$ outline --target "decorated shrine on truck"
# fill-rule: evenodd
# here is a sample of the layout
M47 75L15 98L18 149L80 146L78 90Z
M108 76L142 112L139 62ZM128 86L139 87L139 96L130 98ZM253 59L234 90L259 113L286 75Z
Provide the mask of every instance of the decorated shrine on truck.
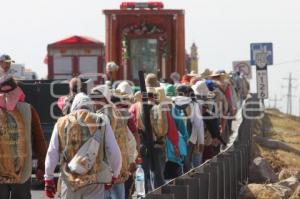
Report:
M155 73L160 78L169 79L172 72L177 72L182 75L185 71L185 42L184 19L184 10L164 9L163 3L159 2L145 2L141 3L135 2L122 2L119 9L103 11L106 17L106 62L114 61L120 68L112 74L113 79L127 79L137 82L138 78L138 71L142 70L148 73Z

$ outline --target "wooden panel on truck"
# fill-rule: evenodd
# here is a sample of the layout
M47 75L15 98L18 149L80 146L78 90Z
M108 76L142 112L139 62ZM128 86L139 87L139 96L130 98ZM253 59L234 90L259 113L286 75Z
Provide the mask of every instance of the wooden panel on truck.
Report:
M72 77L73 70L72 61L72 57L54 57L53 62L53 72L54 78L52 79L63 79Z

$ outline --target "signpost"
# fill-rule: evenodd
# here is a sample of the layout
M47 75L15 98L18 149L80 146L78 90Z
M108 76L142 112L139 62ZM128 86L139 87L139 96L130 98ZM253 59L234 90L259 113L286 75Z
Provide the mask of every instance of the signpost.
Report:
M267 66L273 64L273 44L271 43L252 43L251 45L250 43L251 55L251 65L256 65L257 83L257 88L258 98L262 100L264 104L264 99L268 99L268 83L267 70Z
M256 53L256 57L255 61L256 63L257 85L257 90L258 98L261 99L268 99L268 89L267 64L267 58L268 54L265 52L258 52L260 53Z
M271 43L252 43L251 45L250 43L251 53L251 65L257 65L256 61L257 55L258 54L263 53L267 53L267 58L266 56L267 61L267 65L273 65L273 44Z
M257 85L257 94L259 99L267 99L268 97L268 81L267 70L258 70L256 71Z
M262 100L263 108L265 107L264 103L264 99L268 99L268 85L267 66L273 64L273 44L271 43L252 43L251 45L250 43L251 53L251 65L256 65L257 85L257 90L258 98ZM265 135L265 126L263 121L262 126L262 131L264 137Z
M250 61L234 61L233 64L233 70L239 72L244 75L247 79L252 79L252 71Z

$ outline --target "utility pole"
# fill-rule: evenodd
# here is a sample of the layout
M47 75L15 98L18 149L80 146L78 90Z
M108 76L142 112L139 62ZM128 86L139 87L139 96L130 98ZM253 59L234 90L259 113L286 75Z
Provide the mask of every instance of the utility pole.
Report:
M290 72L289 77L288 89L287 100L287 114L291 114L292 110L292 76Z
M269 99L269 108L271 108L270 102L274 102L274 103L272 108L277 109L277 102L282 100L279 99L279 101L276 94L275 97L273 99Z
M292 85L292 81L294 80L298 80L293 78L292 79L292 75L290 72L289 77L290 78L283 78L284 80L288 80L288 87L287 102L287 114L291 114L290 115L292 114L292 109L293 111L292 106L293 108L292 101L292 90L294 87Z
M300 97L299 99L299 118L300 116Z

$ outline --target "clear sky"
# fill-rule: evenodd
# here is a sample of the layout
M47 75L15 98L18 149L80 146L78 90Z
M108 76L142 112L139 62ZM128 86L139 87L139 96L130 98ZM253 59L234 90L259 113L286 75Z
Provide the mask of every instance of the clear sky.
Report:
M291 72L295 78L300 77L300 2L295 0L195 0L163 0L166 9L185 9L186 37L186 47L188 51L193 41L198 47L200 71L207 67L214 69L223 69L232 70L232 61L241 60L248 60L250 56L250 42L273 42L274 48L274 65L269 67L269 83L270 97L274 98L275 94L284 100L279 105L285 112L287 88L281 87L288 84L281 78L286 77ZM121 1L117 0L89 0L85 1L75 0L0 0L0 53L8 53L19 63L23 63L38 73L39 77L45 77L47 73L47 68L43 61L46 54L46 48L48 44L72 35L87 35L105 42L105 21L102 9L118 9ZM300 78L294 82L295 86L299 84L298 89L294 89L294 114L298 115ZM252 91L256 90L255 81L251 81Z

